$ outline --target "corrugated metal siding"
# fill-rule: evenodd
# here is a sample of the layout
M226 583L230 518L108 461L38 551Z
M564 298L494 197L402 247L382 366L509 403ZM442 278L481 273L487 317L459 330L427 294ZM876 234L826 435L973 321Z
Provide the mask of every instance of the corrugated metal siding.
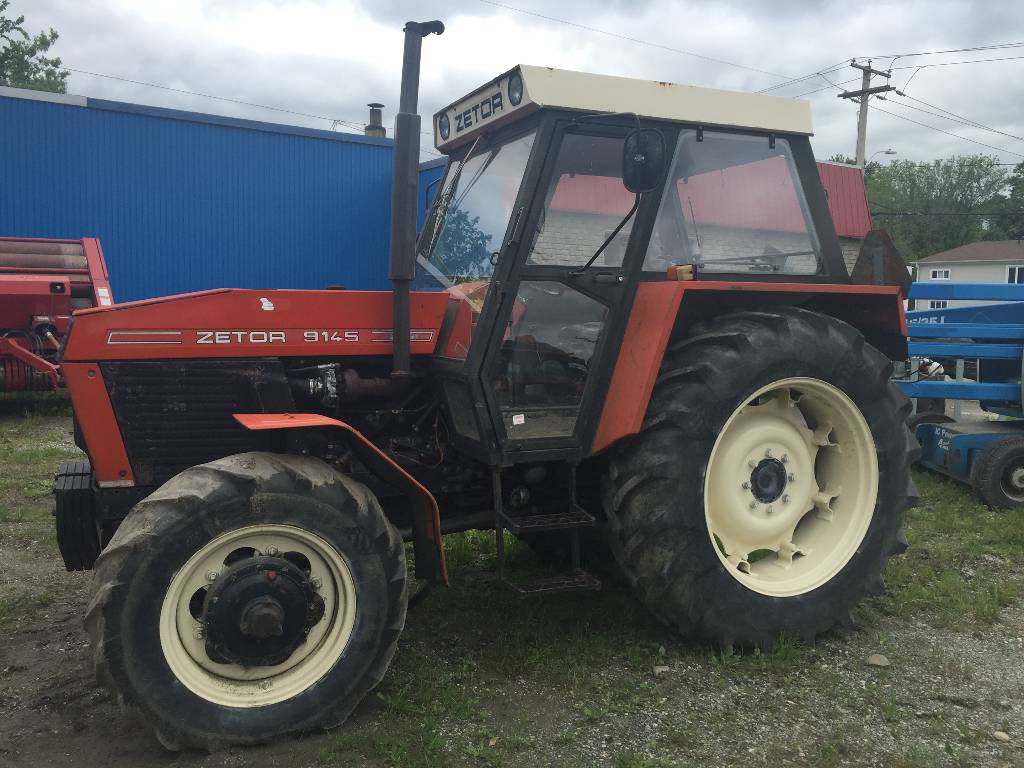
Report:
M109 268L114 296L120 301L219 287L319 288L338 283L351 288L386 289L392 152L390 142L347 139L325 132L250 129L240 120L232 124L171 118L166 110L147 110L153 114L0 97L0 235L67 238L100 237Z
M818 162L818 167L823 186L827 194L830 211L839 237L862 238L872 229L872 225L863 175L859 168L831 163Z

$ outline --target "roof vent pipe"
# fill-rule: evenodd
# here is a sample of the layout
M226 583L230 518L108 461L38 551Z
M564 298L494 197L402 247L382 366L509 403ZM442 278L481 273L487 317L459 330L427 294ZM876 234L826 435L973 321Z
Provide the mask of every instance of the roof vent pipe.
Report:
M378 137L382 138L386 137L386 130L382 123L382 110L385 105L375 102L367 104L370 109L369 123L365 126L364 130L365 136Z

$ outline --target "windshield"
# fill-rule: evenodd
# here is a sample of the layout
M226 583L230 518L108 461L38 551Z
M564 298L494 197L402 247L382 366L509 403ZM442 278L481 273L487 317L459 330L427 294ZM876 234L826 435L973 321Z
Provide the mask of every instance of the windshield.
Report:
M532 133L499 146L477 151L461 164L452 164L419 240L418 264L444 288L466 283L489 283L515 203L534 139Z

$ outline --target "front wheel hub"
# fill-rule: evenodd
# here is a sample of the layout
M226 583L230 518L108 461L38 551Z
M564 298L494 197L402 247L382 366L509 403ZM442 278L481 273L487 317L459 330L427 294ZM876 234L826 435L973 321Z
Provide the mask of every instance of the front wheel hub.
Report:
M283 663L305 642L309 632L323 617L324 605L306 574L290 561L280 557L258 556L245 559L227 568L218 578L207 594L203 607L202 623L205 627L206 651L210 659L218 663L233 663L244 667L269 666Z

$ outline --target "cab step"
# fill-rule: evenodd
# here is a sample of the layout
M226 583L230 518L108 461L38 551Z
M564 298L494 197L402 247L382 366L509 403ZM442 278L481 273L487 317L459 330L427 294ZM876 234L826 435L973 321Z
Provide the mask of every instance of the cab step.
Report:
M510 515L503 508L503 499L500 468L492 467L492 485L494 509L496 556L496 567L498 582L512 589L522 597L578 591L596 591L602 587L599 580L581 568L581 553L580 530L596 524L595 518L576 503L575 494L575 465L570 465L570 488L565 510L561 512L547 512L522 515ZM504 537L505 529L517 535L554 531L565 531L569 537L571 548L569 572L520 581L509 578L506 572Z
M542 578L522 583L515 582L503 577L502 582L523 597L537 595L560 593L575 591L596 591L601 589L601 582L592 575L578 568L575 572Z
M595 518L574 502L571 509L564 512L515 516L502 512L500 516L505 528L515 534L548 531L567 530L594 526Z

